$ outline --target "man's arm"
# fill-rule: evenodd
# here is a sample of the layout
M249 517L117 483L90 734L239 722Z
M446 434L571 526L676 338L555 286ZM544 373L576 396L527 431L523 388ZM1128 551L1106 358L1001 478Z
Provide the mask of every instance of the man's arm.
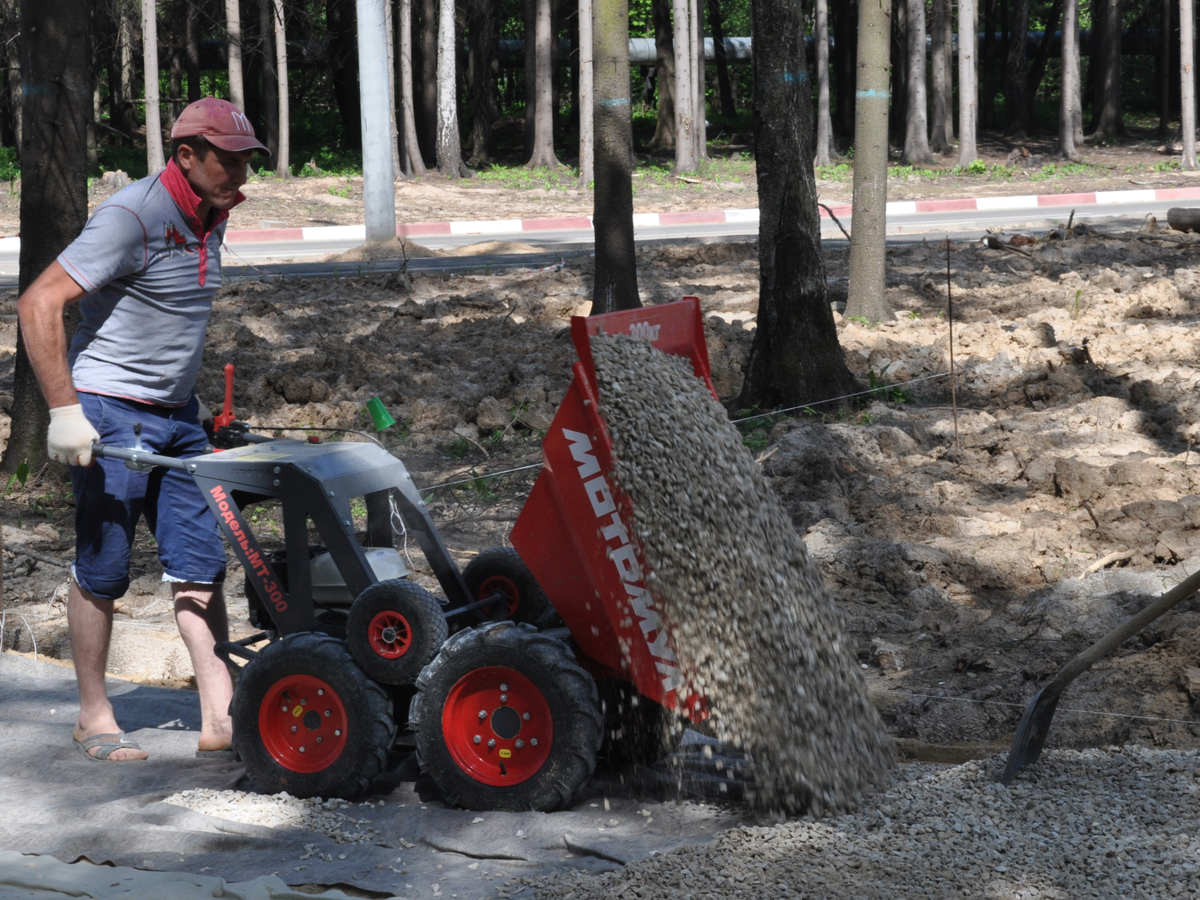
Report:
M48 448L51 458L72 465L90 465L91 445L99 436L84 415L69 371L63 314L67 306L77 301L86 293L56 259L18 299L17 307L22 338L32 367L51 412L51 422L48 435Z
M18 299L17 308L23 342L44 397L51 408L74 405L79 402L68 368L66 338L63 317L66 307L80 299L86 292L67 273L56 259Z

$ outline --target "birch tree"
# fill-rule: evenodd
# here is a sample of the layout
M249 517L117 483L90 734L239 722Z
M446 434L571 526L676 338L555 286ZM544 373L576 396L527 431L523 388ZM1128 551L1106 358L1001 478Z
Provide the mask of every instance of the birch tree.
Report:
M227 49L230 102L244 111L245 107L245 94L244 90L241 25L239 0L225 0Z
M976 0L959 0L959 19L958 26L959 44L958 57L959 79L959 146L958 167L965 168L978 159L977 144L978 86L976 67L977 44L976 29Z
M907 48L908 79L905 138L902 160L909 165L932 165L933 159L928 138L926 79L926 36L924 0L906 0L908 9Z
M1181 100L1182 114L1181 118L1183 147L1181 163L1181 167L1186 170L1193 170L1197 167L1196 156L1196 120L1194 54L1194 9L1192 0L1180 0L1181 60Z
M693 83L693 111L695 126L693 134L696 146L695 155L698 167L702 161L707 159L706 128L706 59L704 41L704 0L692 0L691 19L691 42L694 58L692 73Z
M892 0L861 0L859 10L858 49L858 76L856 84L855 155L853 178L853 229L850 254L847 317L862 317L873 323L886 321L891 317L885 294L885 258L889 84L890 78L889 43L892 27Z
M437 45L437 157L439 173L448 178L455 179L467 174L462 158L457 111L456 29L454 0L440 0Z
M830 113L830 92L829 88L830 76L829 52L828 11L828 0L815 0L815 18L814 27L818 105L817 114L817 131L815 160L817 165L826 166L831 163L831 143L832 125Z
M159 72L157 34L157 8L155 0L142 0L143 59L145 78L144 90L145 102L146 147L148 172L152 175L162 170L165 166L162 131L159 83Z
M579 179L581 187L586 188L595 178L594 160L595 151L594 130L594 93L592 0L579 0L578 10L579 22L579 72L580 174Z
M278 146L276 161L276 173L280 178L290 178L290 124L288 62L284 0L274 0L274 24L279 111Z

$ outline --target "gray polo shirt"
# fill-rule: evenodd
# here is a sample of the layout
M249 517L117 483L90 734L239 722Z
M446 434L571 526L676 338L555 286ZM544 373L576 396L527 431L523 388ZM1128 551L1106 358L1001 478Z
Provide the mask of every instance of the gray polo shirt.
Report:
M116 194L98 208L78 237L57 259L79 286L89 292L80 302L82 317L67 355L76 390L125 398L165 406L183 406L189 401L202 358L206 329L215 293L221 285L220 248L228 213L218 213L204 233L195 213L198 200L172 161L163 173L140 180Z

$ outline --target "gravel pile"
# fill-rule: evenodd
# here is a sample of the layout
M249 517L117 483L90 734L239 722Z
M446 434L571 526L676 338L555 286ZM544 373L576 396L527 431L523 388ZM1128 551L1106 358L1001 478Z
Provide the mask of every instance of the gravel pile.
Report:
M853 808L867 791L886 782L892 756L880 718L869 701L859 668L842 633L835 606L789 517L720 406L683 357L670 356L635 338L598 335L592 340L602 411L615 447L617 479L632 500L637 535L650 571L646 582L667 619L681 667L708 701L718 738L751 754L757 785L753 802L766 809L820 814Z
M274 828L295 828L325 834L338 843L353 844L369 844L380 836L380 832L370 827L372 820L337 811L352 809L352 804L337 798L326 800L320 798L300 799L283 792L276 795L262 795L230 790L195 789L177 793L165 798L165 802L226 820ZM360 809L385 804L381 801L359 804Z
M537 883L537 900L611 898L726 898L752 896L779 898L962 898L1083 900L1087 898L1143 897L1150 898L1200 896L1200 756L1196 751L1160 751L1131 747L1122 749L1048 752L1008 788L996 782L1004 757L947 769L902 766L899 781L869 810L820 822L797 821L771 827L739 828L726 833L713 845L656 856L598 878L577 874Z

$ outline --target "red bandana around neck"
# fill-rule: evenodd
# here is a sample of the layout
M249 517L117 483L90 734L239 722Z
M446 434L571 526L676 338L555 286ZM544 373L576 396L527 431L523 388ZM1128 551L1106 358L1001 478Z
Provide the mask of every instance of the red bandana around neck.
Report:
M206 283L207 269L207 238L212 231L229 218L229 212L225 210L213 210L209 217L211 221L206 225L197 213L201 201L172 158L160 175L162 183L183 215L186 222L199 239L200 243L199 256L199 283L202 287ZM235 206L247 199L239 192L235 200Z

